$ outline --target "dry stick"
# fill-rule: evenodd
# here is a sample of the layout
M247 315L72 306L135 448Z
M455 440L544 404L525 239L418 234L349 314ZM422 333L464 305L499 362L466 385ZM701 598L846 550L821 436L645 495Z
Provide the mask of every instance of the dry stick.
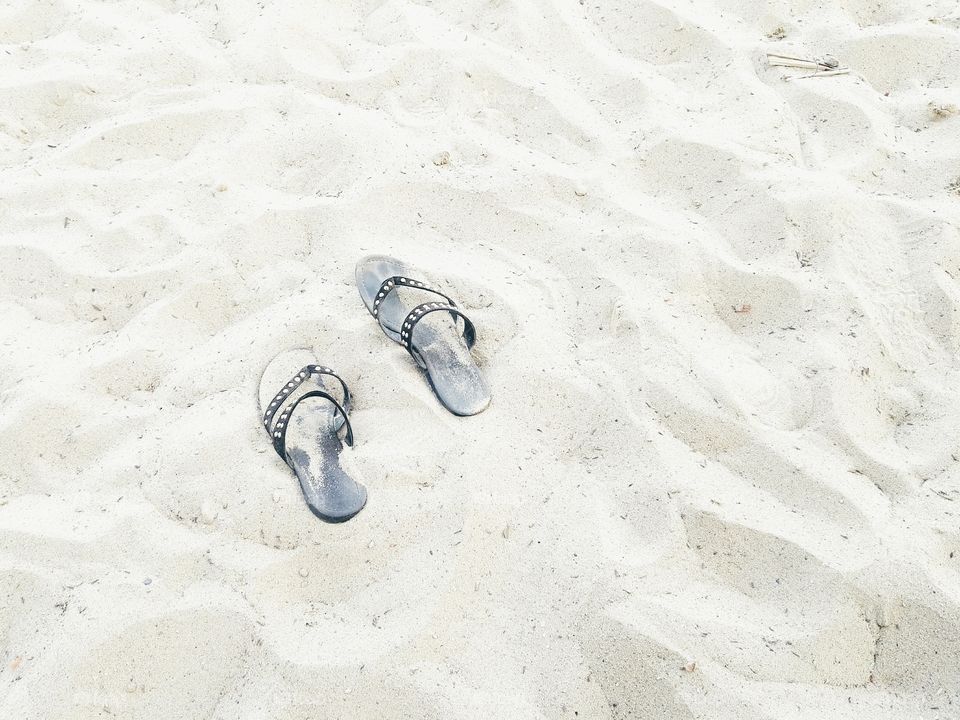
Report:
M827 71L831 71L839 69L839 61L832 57L828 56L818 60L807 59L768 53L767 57L769 65L774 66L794 67L799 68Z
M829 55L821 60L812 60L768 53L767 58L769 66L777 66L798 68L814 70L814 73L802 76L784 78L786 81L848 74L851 69L839 66L839 61Z
M834 70L817 72L802 76L784 78L787 81L813 78L849 74L850 72L850 68L842 68Z

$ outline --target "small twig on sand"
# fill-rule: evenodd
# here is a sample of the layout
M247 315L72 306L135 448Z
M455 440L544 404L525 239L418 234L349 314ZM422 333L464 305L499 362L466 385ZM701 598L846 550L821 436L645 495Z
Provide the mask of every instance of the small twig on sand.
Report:
M786 81L805 79L809 78L824 77L839 75L849 74L850 70L848 67L835 70L811 73L806 75L795 77L789 77L785 78Z
M822 77L846 74L850 72L849 68L840 66L839 61L831 56L826 56L820 59L810 59L767 53L767 59L770 66L788 67L805 69L815 71L811 74L785 79L802 79L816 77Z

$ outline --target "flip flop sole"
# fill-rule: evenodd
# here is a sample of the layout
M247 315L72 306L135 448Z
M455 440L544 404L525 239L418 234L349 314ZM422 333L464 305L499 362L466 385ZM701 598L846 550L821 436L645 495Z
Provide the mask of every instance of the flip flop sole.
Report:
M290 417L286 438L286 460L297 476L306 502L311 511L322 520L333 523L346 521L357 514L365 505L367 498L366 488L351 478L341 466L339 457L343 446L336 432L344 422L342 416L335 415L333 405L322 398L308 398L298 404ZM283 386L306 365L318 363L313 353L305 348L282 352L270 362L264 371L260 381L259 398L261 413ZM311 387L326 390L321 378L315 377L310 379Z
M487 408L491 400L491 394L486 382L454 322L446 313L432 313L417 324L412 336L413 348L423 360L429 383L440 401L450 412L462 416L475 415ZM421 279L418 272L394 258L382 254L363 258L356 266L356 281L363 302L372 315L374 299L385 279L395 276ZM400 330L405 318L416 303L411 298L418 290L396 289L383 299L378 310L378 318L385 333L396 342L400 342Z

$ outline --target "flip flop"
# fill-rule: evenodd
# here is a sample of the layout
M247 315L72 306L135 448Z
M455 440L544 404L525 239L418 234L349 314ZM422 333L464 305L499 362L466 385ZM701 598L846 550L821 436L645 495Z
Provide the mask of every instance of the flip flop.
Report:
M345 429L344 443L353 446L353 433L348 416L350 396L346 383L329 368L317 364L311 351L300 349L279 354L266 368L261 379L259 396L263 424L276 451L295 473L300 483L304 497L311 511L322 520L329 522L343 522L354 516L364 507L367 497L366 488L349 477L340 465L340 453L343 447L338 431ZM343 401L336 400L322 380L325 375L339 381Z
M364 304L387 336L404 347L426 373L430 384L441 403L454 414L462 416L474 415L484 410L490 403L490 391L470 352L477 336L474 325L449 297L423 281L415 279L416 273L400 261L386 256L370 256L361 260L356 266L356 281Z

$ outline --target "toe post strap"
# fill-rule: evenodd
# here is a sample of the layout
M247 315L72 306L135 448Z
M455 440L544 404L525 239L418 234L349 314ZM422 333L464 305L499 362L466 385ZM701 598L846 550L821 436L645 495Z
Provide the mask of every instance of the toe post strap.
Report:
M334 405L334 416L343 415L343 425L346 429L345 443L351 447L354 441L352 429L348 416L351 400L349 390L344 380L327 367L318 365L307 365L288 382L282 388L268 405L263 417L263 424L271 438L274 448L286 462L285 439L290 419L294 410L300 402L311 397L322 397ZM320 375L328 375L339 381L343 394L342 404L331 395L323 390L312 390L293 397L294 393L307 379Z
M389 294L400 288L408 288L432 293L441 297L450 305L455 305L454 301L444 294L430 287L424 282L414 279L401 276L392 276L383 281L377 293L374 297L371 312L374 317L379 319L379 313L381 305Z
M402 276L394 276L384 279L372 301L371 313L378 321L382 329L387 335L401 344L413 357L420 366L424 367L424 362L412 345L413 333L418 322L430 313L441 311L449 313L455 322L463 321L462 335L469 349L475 344L476 332L474 324L457 306L452 298L419 280ZM443 302L428 302L417 305L406 316L398 333L387 327L380 316L380 310L383 303L391 293L401 288L429 292L442 298Z

